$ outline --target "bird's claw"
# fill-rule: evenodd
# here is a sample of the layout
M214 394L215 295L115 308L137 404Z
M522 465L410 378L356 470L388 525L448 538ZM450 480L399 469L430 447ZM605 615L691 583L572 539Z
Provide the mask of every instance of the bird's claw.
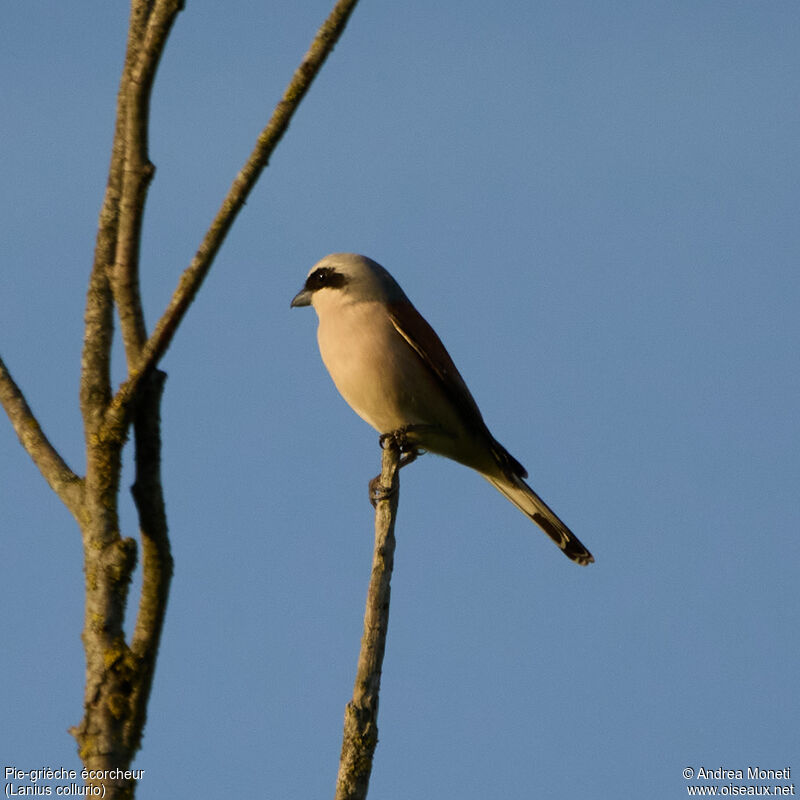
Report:
M405 425L397 430L379 435L379 442L381 449L386 449L392 445L396 446L400 452L400 456L398 464L399 469L413 462L426 451L418 447L412 440L413 436L433 427L426 425ZM381 475L378 475L369 482L369 495L370 503L375 507L379 501L390 498L397 490L393 487L387 487L381 483Z
M401 466L414 460L420 454L426 452L419 448L416 442L419 438L419 435L436 429L436 426L421 424L407 424L391 432L379 435L379 442L381 449L385 449L393 443L400 451L402 456L412 456L404 461L401 457Z
M387 449L392 443L400 450L399 469L415 461L417 457L427 452L419 447L412 440L415 435L431 428L434 426L420 425L406 425L390 433L382 434L379 438L379 443L382 449Z
M381 483L381 475L378 475L369 481L369 500L374 509L379 501L391 498L396 491L396 487L387 487Z

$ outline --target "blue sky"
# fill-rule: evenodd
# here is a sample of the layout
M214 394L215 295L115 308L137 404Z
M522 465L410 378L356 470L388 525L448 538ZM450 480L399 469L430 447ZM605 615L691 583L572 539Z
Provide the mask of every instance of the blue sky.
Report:
M445 342L497 438L529 469L532 484L594 553L598 563L579 569L477 475L430 455L403 472L392 601L371 798L685 797L684 767L799 769L797 676L800 444L800 224L800 11L794 2L496 2L362 2L230 235L162 366L169 374L164 404L165 482L176 570L139 767L145 770L138 798L211 796L320 797L333 795L344 707L352 689L372 547L372 514L365 487L380 465L376 436L339 398L318 357L313 311L288 309L310 266L329 251L366 252L389 269ZM0 37L2 232L0 351L49 435L76 471L84 465L77 397L84 294L107 165L127 19L125 3L33 3L6 7ZM328 7L326 3L189 1L161 63L152 105L151 156L156 165L143 238L142 282L149 325L154 323ZM80 765L66 728L81 718L83 582L79 531L0 419L1 604L0 758L18 769ZM122 495L125 534L136 532L128 496Z

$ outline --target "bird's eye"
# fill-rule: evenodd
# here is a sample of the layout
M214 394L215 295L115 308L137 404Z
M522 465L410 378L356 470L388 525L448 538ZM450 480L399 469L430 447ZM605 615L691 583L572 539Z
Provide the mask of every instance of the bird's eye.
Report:
M308 280L313 283L317 289L326 285L329 281L332 271L328 268L321 268L312 273Z
M305 288L312 291L324 288L341 288L346 282L345 276L330 267L321 267L310 274L307 278Z

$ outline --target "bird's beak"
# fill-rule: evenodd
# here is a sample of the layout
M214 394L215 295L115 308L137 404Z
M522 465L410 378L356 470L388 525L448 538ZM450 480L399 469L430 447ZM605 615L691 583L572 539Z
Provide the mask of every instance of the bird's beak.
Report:
M305 288L304 288L291 301L290 307L299 307L311 305L312 292Z

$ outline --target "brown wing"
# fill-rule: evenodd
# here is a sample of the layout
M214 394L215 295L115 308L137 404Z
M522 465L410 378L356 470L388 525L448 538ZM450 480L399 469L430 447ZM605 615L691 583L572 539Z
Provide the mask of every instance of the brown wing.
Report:
M387 308L391 322L397 331L417 354L436 379L445 394L459 412L467 428L472 430L485 432L495 457L503 469L525 478L527 473L523 466L515 459L491 436L478 407L467 386L437 334L410 302L388 303Z

